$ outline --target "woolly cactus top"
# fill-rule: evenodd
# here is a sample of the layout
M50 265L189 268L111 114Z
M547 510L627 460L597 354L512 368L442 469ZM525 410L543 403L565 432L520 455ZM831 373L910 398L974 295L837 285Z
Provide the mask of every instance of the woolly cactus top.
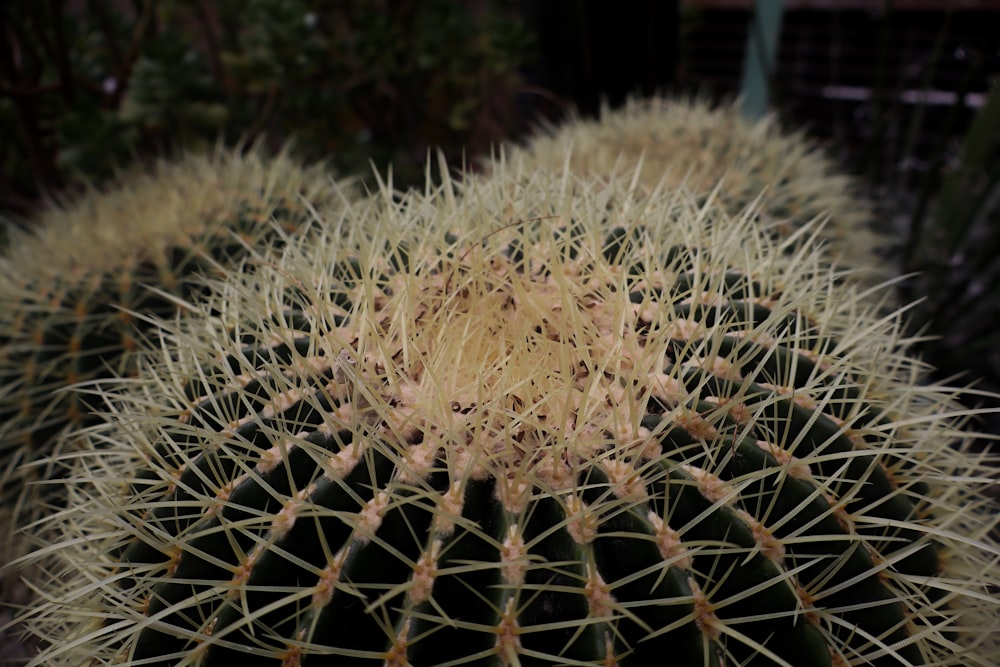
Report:
M321 167L303 167L287 151L271 157L257 146L241 152L223 148L208 154L189 153L176 160L162 161L149 168L124 173L113 186L88 191L80 197L43 212L26 233L15 233L5 254L3 272L6 280L57 279L69 284L104 272L127 271L144 261L164 264L179 249L194 253L219 241L212 240L235 233L251 233L254 227L269 225L270 216L303 218L305 200L319 205L328 197L330 177Z
M785 133L772 116L752 123L742 116L738 105L714 105L696 98L631 99L620 110L604 109L599 120L574 120L543 129L525 148L512 148L537 166L560 170L566 165L575 173L598 176L616 172L634 177L647 191L661 185L669 189L682 185L702 197L717 188L720 201L735 213L760 198L759 215L762 225L785 235L803 223L818 217L829 220L823 235L831 255L841 263L879 275L885 274L874 251L886 242L871 231L872 207L860 196L858 187L801 133Z
M274 665L655 664L667 654L683 665L994 665L998 659L997 546L987 535L995 520L977 490L988 482L983 464L964 453L953 391L914 385L920 366L905 356L895 317L881 318L800 239L774 241L745 216L698 204L686 192L650 197L617 180L583 180L501 164L488 179L356 204L324 219L316 234L251 275L217 285L201 316L168 326L162 350L152 351L138 379L107 390L109 424L93 430L88 451L68 457L70 509L43 524L46 599L27 618L50 646L34 664Z

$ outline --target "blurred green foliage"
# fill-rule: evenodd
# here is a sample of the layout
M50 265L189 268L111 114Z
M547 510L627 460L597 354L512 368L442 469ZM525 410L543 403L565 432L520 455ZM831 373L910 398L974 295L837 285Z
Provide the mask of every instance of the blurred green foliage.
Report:
M455 161L518 133L520 120L515 106L521 85L519 72L534 48L514 0L19 0L0 4L4 39L0 41L0 208L24 214L37 204L40 196L59 193L81 180L101 180L138 157L224 140L229 142L266 136L275 145L291 137L305 158L327 158L339 172L369 174L371 160L383 173L391 162L396 183L404 185L421 180L428 149L440 148Z

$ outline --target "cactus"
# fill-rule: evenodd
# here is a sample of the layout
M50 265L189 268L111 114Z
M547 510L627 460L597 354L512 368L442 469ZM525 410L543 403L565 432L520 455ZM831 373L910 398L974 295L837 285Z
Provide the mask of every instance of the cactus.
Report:
M116 189L89 192L73 203L47 211L29 230L15 235L0 262L0 473L0 499L5 515L0 525L6 535L9 522L27 523L38 510L38 496L16 498L33 479L46 479L51 473L37 464L51 453L62 434L94 423L93 408L82 395L63 391L71 385L113 375L128 375L133 371L132 352L148 327L147 317L168 315L197 294L196 275L226 270L247 253L247 248L300 226L309 216L303 196L318 205L334 195L322 168L298 166L286 150L271 159L258 147L243 153L221 149L212 155L194 155L125 177ZM272 216L283 223L279 228L270 224Z
M190 298L195 275L231 267L262 234L271 235L270 216L283 220L286 232L300 225L308 215L300 196L315 200L328 179L317 169L302 169L285 153L270 161L256 150L244 155L222 151L213 156L188 155L178 162L158 165L152 172L128 177L123 185L106 192L91 192L71 205L47 211L30 232L17 235L2 260L0 288L4 304L2 379L7 388L1 404L4 448L20 442L37 445L48 440L67 424L78 426L87 421L80 396L57 393L62 387L112 371L128 374L128 351L135 349L143 314L168 314L179 307L173 298Z
M830 218L823 235L832 259L868 274L856 276L870 282L886 277L885 264L876 251L887 243L871 229L872 208L860 195L860 188L801 133L784 133L774 117L752 122L742 116L738 105L713 105L700 98L662 98L631 99L620 109L603 108L600 120L573 119L554 127L546 127L524 147L511 149L539 167L561 169L566 162L575 173L598 176L614 172L635 173L638 182L648 190L664 184L668 189L681 184L705 197L714 190L721 203L736 212L760 198L758 211L761 224L786 237L801 224L816 217Z
M488 177L365 202L259 271L215 285L199 316L164 325L163 344L144 357L139 379L102 387L108 422L91 430L84 453L63 458L71 508L41 525L45 596L25 619L48 646L34 665L623 665L994 665L1000 662L997 545L988 534L997 521L980 489L988 483L985 461L966 453L956 390L914 384L922 365L906 356L897 314L883 317L851 284L835 285L820 251L763 234L750 211L738 218L681 190L650 197L617 179L590 180L499 163Z

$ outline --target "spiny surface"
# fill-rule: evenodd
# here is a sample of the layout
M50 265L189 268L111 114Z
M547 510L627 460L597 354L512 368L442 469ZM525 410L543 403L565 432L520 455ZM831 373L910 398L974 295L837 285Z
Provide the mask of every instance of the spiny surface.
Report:
M195 274L231 268L261 234L275 234L269 220L274 215L289 229L299 226L309 215L299 198L306 194L314 200L329 180L320 170L300 168L287 154L271 160L256 150L245 156L221 152L211 157L190 155L174 164L160 164L152 173L130 176L115 190L92 193L66 207L49 211L30 232L14 237L0 265L0 294L4 303L2 377L5 391L2 402L3 448L22 441L38 445L68 422L78 425L84 418L79 398L57 391L75 382L96 377L111 370L123 371L120 365L139 337L137 317L148 313L167 314L177 307L167 296L151 293L150 286L179 297L189 296Z
M599 177L613 172L635 177L639 185L649 191L661 185L669 190L682 185L704 198L717 189L718 200L734 214L759 199L758 223L784 237L815 217L827 220L823 235L830 257L861 272L860 276L870 281L888 276L876 250L887 243L871 231L872 208L861 195L858 186L838 170L830 159L801 133L785 133L772 116L752 123L742 116L738 105L713 105L699 98L674 98L630 99L621 109L603 109L599 120L575 119L544 129L524 147L509 149L538 167L559 170L566 166L578 174Z
M18 512L14 501L31 481L51 474L37 463L52 453L62 434L95 422L91 406L82 395L65 390L74 384L133 372L132 353L148 328L148 316L166 316L178 310L180 301L197 297L196 275L223 272L235 268L253 245L273 242L303 224L310 214L303 198L320 207L336 196L323 169L298 165L286 152L271 158L255 147L245 154L221 149L212 155L188 155L177 161L125 176L115 189L90 192L71 204L48 211L26 232L14 236L0 261L0 498L6 513ZM29 516L39 511L37 497L17 500ZM11 518L4 516L0 528L7 535Z
M879 319L849 287L836 287L815 251L786 253L745 218L695 206L686 194L648 198L623 186L499 167L491 178L417 195L372 202L322 226L328 235L289 249L275 269L219 286L201 318L169 329L164 347L137 380L108 393L110 425L94 430L91 453L72 458L71 508L48 523L46 602L28 617L49 648L35 664L251 665L649 665L670 658L681 665L993 665L997 659L997 546L989 542L990 510L977 488L987 483L984 465L948 445L961 437L951 391L912 384L921 368L902 353L894 318Z

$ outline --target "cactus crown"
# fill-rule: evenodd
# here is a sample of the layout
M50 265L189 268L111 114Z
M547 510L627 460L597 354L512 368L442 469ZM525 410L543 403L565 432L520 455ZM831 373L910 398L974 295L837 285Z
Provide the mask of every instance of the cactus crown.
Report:
M273 213L279 218L302 217L302 201L321 201L330 179L320 167L303 168L286 149L270 158L260 145L233 150L221 148L209 153L187 153L179 160L162 161L147 169L123 173L115 187L86 191L81 197L45 211L27 233L17 234L7 254L8 262L17 266L22 276L48 280L86 277L96 272L133 269L138 262L160 260L176 248L198 250L200 244L209 245L213 236L229 232L248 233L252 227L265 225Z
M71 508L48 522L48 601L32 612L32 625L52 644L35 664L217 665L428 664L646 665L670 655L684 665L991 665L998 657L995 599L997 547L986 537L993 520L975 487L986 483L982 464L946 443L961 437L952 391L913 385L920 365L904 356L896 317L880 318L850 286L837 287L819 255L792 240L793 254L754 227L752 211L737 219L682 192L648 198L616 180L600 182L497 164L491 177L397 198L390 194L328 216L317 235L242 278L219 285L199 318L167 326L163 351L153 354L140 377L107 390L110 423L93 431L88 452L68 458Z
M715 190L720 204L727 206L734 215L757 199L758 223L782 236L788 236L800 225L817 217L829 218L823 237L828 253L840 263L865 272L862 276L870 280L884 275L884 263L875 252L889 241L871 232L872 207L861 195L859 185L840 172L819 147L799 133L785 132L773 116L752 122L743 117L737 104L714 105L701 98L659 97L650 99L631 99L620 109L603 108L600 120L576 119L543 129L526 147L512 149L539 168L560 169L566 164L575 173L595 177L635 167L636 184L649 191L661 184L669 188L682 186L703 197Z

